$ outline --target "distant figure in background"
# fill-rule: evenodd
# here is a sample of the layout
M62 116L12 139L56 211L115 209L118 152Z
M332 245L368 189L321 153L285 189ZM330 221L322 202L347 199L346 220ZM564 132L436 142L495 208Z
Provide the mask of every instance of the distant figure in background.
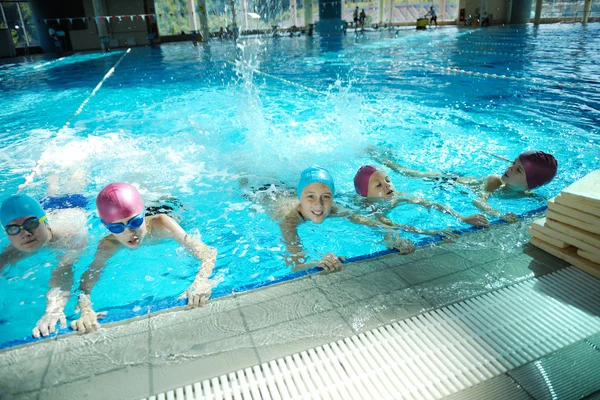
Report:
M364 28L364 26L366 19L366 14L364 9L362 9L360 15L359 19L361 27L362 28Z
M437 25L437 17L436 12L433 6L431 6L429 11L425 16L425 17L430 16L430 20L429 23L431 26L432 22L435 22L436 27Z
M218 33L218 36L221 41L223 39L225 35L224 28L222 27L220 27L220 29Z
M61 43L56 30L55 28L57 28L56 24L54 24L48 29L48 33L50 37L54 42L54 44L58 53L61 54L62 52L62 48Z
M353 18L355 30L358 28L359 20L359 7L357 6L354 11L353 16Z
M486 11L485 10L481 16L481 26L489 26L490 22L489 21L489 17Z

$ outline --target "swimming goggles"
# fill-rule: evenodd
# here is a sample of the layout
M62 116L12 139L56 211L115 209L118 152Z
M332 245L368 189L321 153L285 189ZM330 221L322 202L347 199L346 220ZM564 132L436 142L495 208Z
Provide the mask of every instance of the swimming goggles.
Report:
M126 228L137 229L141 227L144 222L144 212L135 216L128 221L127 224L119 223L111 223L109 224L103 221L102 222L105 227L113 234L120 234L124 232Z
M46 220L48 216L44 216L38 219L37 217L32 217L24 221L23 225L19 225L13 224L5 226L5 233L10 236L14 236L20 233L22 229L29 231L31 231L39 227L40 223Z

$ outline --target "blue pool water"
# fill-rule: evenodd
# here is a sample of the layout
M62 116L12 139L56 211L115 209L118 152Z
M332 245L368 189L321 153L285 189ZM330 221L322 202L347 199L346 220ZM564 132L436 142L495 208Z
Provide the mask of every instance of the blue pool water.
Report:
M46 177L54 173L67 183L76 170L86 177L81 192L92 200L87 208L90 246L75 267L76 282L89 265L98 240L105 234L91 205L97 192L111 180L135 183L148 204L176 199L182 204L173 214L183 227L219 250L214 276L218 282L213 297L289 278L277 224L270 219L264 207L240 190L239 178L247 178L252 186L279 181L294 187L302 170L314 162L328 168L336 179L337 201L352 207L354 196L352 178L360 165L373 163L362 150L369 144L393 149L400 164L420 170L434 169L476 176L502 172L506 163L482 153L483 149L512 159L524 150L541 149L555 154L560 166L556 180L537 191L539 199L494 198L490 204L505 211L521 213L541 207L546 199L599 165L600 80L599 73L600 28L599 24L471 29L444 28L435 30L371 33L363 37L251 39L194 48L189 43L165 45L159 48L134 48L130 53L82 54L58 60L35 60L0 65L0 146L0 199L12 195L39 159L45 162L40 174L24 191L40 199L47 191ZM190 285L198 264L173 242L119 252L110 262L92 294L95 310L107 310L114 320L169 304ZM3 271L0 281L0 344L17 343L26 339L44 310L48 281L56 256L44 251ZM354 258L384 250L381 234L336 218L319 225L304 224L298 229L304 245L314 259L330 252ZM471 191L409 178L389 172L398 189L447 204L463 214L476 213ZM403 205L389 215L392 220L424 228L466 227L450 216ZM78 114L74 114L110 69L123 57L120 63ZM68 317L74 318L75 295L65 309ZM483 76L441 69L449 68L489 75ZM517 79L494 78L491 73ZM9 244L3 236L0 245Z

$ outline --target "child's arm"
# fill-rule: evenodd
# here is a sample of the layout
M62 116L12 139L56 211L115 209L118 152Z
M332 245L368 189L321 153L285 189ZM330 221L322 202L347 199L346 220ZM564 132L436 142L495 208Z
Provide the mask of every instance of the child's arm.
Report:
M464 222L471 225L480 226L488 226L489 222L483 214L476 214L468 216L464 216L449 207L439 203L422 199L417 197L411 197L407 198L399 197L392 202L392 208L403 202L408 202L413 204L417 204L426 208L429 209L433 208L443 213L447 213Z
M473 204L478 208L488 215L500 218L507 222L511 223L516 221L516 214L510 212L508 213L502 214L502 212L493 208L488 202L489 196L496 190L502 186L502 182L499 176L495 175L490 175L487 179L484 186L484 190L482 194L480 194L478 198L474 200Z
M201 262L197 275L192 283L182 296L188 298L188 308L192 308L204 306L205 302L210 298L212 291L212 285L209 279L215 266L217 251L215 248L207 245L200 240L189 235L185 231L175 220L165 214L160 214L152 219L152 225L153 231L164 237L171 237L188 250L188 252Z
M391 153L388 149L376 146L367 146L364 151L372 158L376 161L399 173L401 173L411 177L418 177L422 178L427 177L438 177L442 175L442 173L433 171L429 172L418 171L403 167L391 160Z
M395 223L388 218L381 214L377 214L376 216L378 220L387 225L400 230L407 232L419 234L430 235L434 235L440 236L444 239L451 239L460 237L458 235L449 230L423 230L409 225L399 224Z
M56 324L60 321L60 328L67 328L66 317L64 313L64 308L69 298L71 288L73 280L73 266L78 260L85 248L87 243L87 236L74 236L70 242L70 247L60 259L57 266L52 272L51 278L49 283L50 289L46 294L47 300L45 313L37 322L32 331L33 337L47 336L55 331Z
M327 253L320 261L306 264L306 254L301 243L297 230L300 220L296 207L292 207L288 212L281 220L279 225L284 243L289 254L285 257L286 264L292 267L293 271L315 267L317 266L322 268L326 271L337 271L341 269L342 264L345 259L344 257L339 257L332 253Z
M7 245L0 255L0 272L7 266L10 264L13 264L31 255L31 253L22 252L18 250L11 245Z
M398 250L401 254L407 254L415 250L414 244L410 240L400 237L392 228L392 227L375 219L351 212L348 210L336 207L335 209L332 209L330 216L335 217L343 217L354 223L368 226L374 229L380 229L384 231L386 235L384 239L388 248L394 249Z
M497 217L505 221L510 223L515 222L517 217L514 213L510 212L503 214L498 210L494 209L488 202L488 199L491 193L489 192L485 192L481 195L473 202L475 206L487 214L491 216Z
M442 172L430 171L419 171L403 167L399 165L393 161L387 158L382 158L378 160L378 161L385 166L397 172L411 177L424 178L433 177L433 178L442 176Z
M79 289L78 307L80 311L79 318L71 322L71 328L81 334L94 331L100 326L97 319L101 318L107 313L97 313L93 310L90 295L93 288L97 282L107 261L116 253L119 248L119 243L109 235L101 240L96 251L93 262L88 269L81 277Z

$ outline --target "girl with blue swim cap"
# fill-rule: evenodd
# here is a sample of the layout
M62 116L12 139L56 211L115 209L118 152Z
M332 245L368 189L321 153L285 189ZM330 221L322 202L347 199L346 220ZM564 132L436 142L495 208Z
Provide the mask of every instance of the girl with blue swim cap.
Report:
M317 165L313 165L302 172L298 186L298 199L287 199L280 204L274 215L275 219L279 221L280 229L289 254L286 258L286 262L296 267L300 266L305 267L319 266L327 271L335 271L340 269L344 258L331 253L326 254L318 263L306 264L305 252L301 244L297 229L301 223L309 221L320 225L327 217L343 217L352 222L378 229L383 229L387 235L387 239L390 243L389 247L396 249L403 253L414 251L414 244L406 239L400 238L390 227L376 220L352 212L334 203L335 187L333 179L327 170Z
M81 210L58 210L48 215L39 202L27 195L19 194L5 199L0 207L0 223L11 245L0 254L0 270L9 264L14 264L28 257L44 246L48 247L60 253L60 257L57 268L52 271L52 277L50 281L50 289L46 295L47 301L45 314L40 318L32 332L34 337L46 336L54 332L58 321L62 327L66 329L66 317L64 313L64 308L68 299L72 283L72 266L79 258L87 243L87 237L85 213ZM52 220L52 229L49 225Z

